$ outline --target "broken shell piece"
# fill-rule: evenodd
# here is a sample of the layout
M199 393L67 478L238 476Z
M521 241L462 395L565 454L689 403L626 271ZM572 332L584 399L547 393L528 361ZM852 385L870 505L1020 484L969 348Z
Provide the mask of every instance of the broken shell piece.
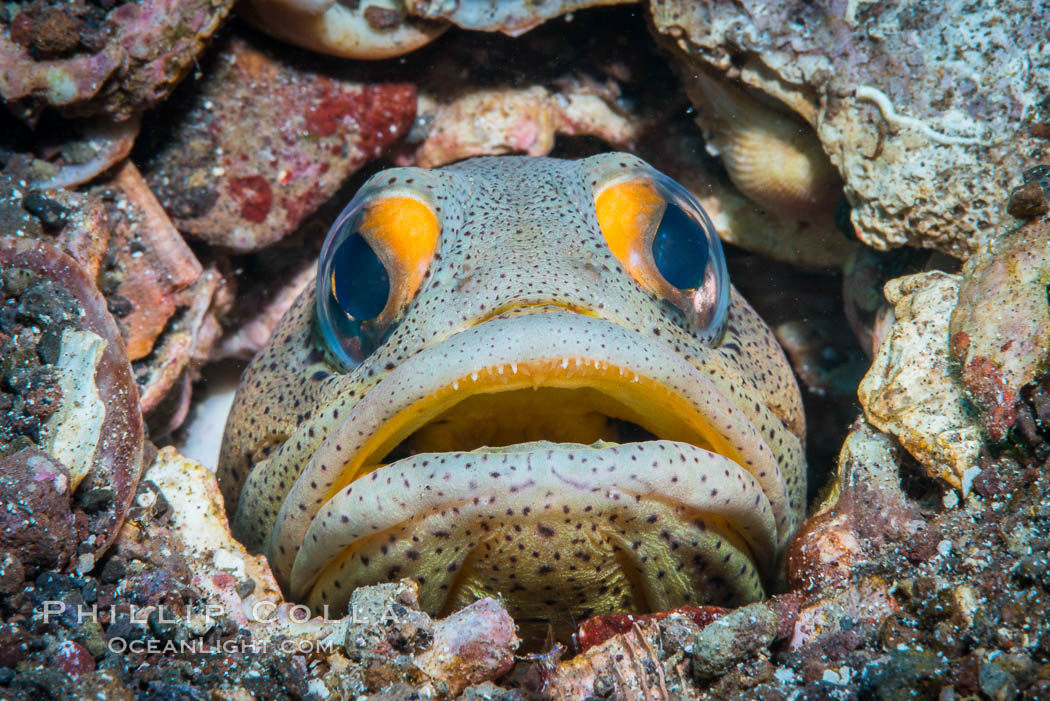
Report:
M141 408L147 420L151 436L163 436L180 426L188 414L192 383L198 378L200 369L208 360L222 331L216 316L221 312L215 306L216 295L223 283L221 276L213 267L204 272L196 282L177 296L176 305L179 311L172 318L150 355L134 363L135 374L141 390Z
M552 2L537 2L533 0L460 0L456 2L447 2L440 0L406 0L405 4L412 14L429 19L441 19L448 20L464 29L499 32L512 36L518 36L550 19L575 11L591 7L633 3L638 0L556 0Z
M651 619L635 623L629 631L615 636L600 645L593 647L552 669L541 671L544 697L560 699L606 698L613 697L671 701L672 699L695 698L695 688L691 682L690 659L680 654L662 655L661 622Z
M175 311L177 294L199 278L202 271L201 265L173 225L133 164L129 160L105 186L116 193L107 203L107 212L112 235L109 244L106 268L99 282L125 339L129 358L134 361L148 355Z
M144 473L144 478L156 486L170 507L172 532L179 536L179 550L185 555L196 587L202 587L205 595L223 605L224 612L231 615L242 625L248 624L249 607L244 607L235 592L236 584L249 580L253 582L250 596L251 602L268 602L275 605L283 603L280 591L264 557L247 553L242 545L230 536L225 510L214 476L208 469L178 454L174 448L166 447L159 452L154 462ZM121 542L133 538L130 524L121 535ZM235 582L222 584L232 574Z
M123 121L115 121L107 119L98 120L86 126L79 141L66 147L64 151L72 151L74 146L81 151L87 150L91 155L88 159L82 162L64 164L51 176L32 182L30 186L34 189L40 190L60 188L68 188L88 182L126 158L130 153L138 135L140 127L140 117L136 114Z
M62 401L58 410L49 419L42 433L45 451L69 469L73 492L92 469L95 444L99 441L106 414L106 407L94 382L84 380L94 376L107 342L95 333L66 328L62 331L59 357L55 365L57 380L62 393Z
M639 623L652 620L660 621L674 614L688 619L701 628L726 613L727 609L717 606L707 606L699 607L687 605L672 610L639 615L627 614L609 614L597 616L584 621L573 635L573 641L582 653L593 647L599 645L616 635L626 633Z
M496 89L471 92L450 103L436 108L428 136L415 155L414 164L423 167L434 167L474 156L524 153L533 156L546 155L553 149L556 135L592 135L616 147L627 149L637 134L638 125L615 111L599 96L588 91L553 93L540 85L522 89Z
M350 59L383 59L395 57L408 53L427 44L445 31L449 25L443 22L428 22L406 17L404 5L400 0L365 0L361 2L347 3L334 0L247 0L240 9L241 14L251 23L271 35L310 50Z
M4 237L0 239L0 268L26 269L52 282L70 294L84 312L77 323L81 335L70 337L70 341L88 339L88 349L82 354L68 353L88 357L89 363L69 361L64 367L80 367L85 374L77 377L79 383L93 386L105 409L103 421L89 421L90 435L81 435L69 446L76 456L72 461L79 465L88 465L90 470L82 479L78 492L104 491L110 495L101 508L96 504L87 512L82 511L88 532L79 534L80 542L91 542L91 552L102 553L116 535L138 482L143 452L143 430L137 392L122 338L102 296L74 260L56 248L42 242ZM76 422L88 420L70 401L76 401L75 395L67 398L58 413L64 412L65 421ZM95 365L91 349L98 341L103 344ZM63 333L62 346L67 345L67 337Z
M894 307L894 323L876 353L872 366L858 387L858 396L868 421L881 430L895 435L931 477L940 478L967 494L971 480L980 470L976 462L981 447L980 426L963 389L952 376L948 325L959 287L959 277L939 272L928 272L895 279L885 284L885 296Z
M775 108L746 93L744 89L706 70L700 69L693 72L685 84L686 92L700 110L697 118L723 161L732 181L743 194L756 203L776 214L799 217L832 217L842 197L842 181L824 151L814 130L800 118L784 110Z
M992 440L1002 440L1018 421L1020 412L1026 412L1021 397L1022 389L1046 372L1050 353L1050 306L1048 302L1048 282L1050 278L1050 223L1036 221L1004 235L976 252L964 265L957 306L952 313L950 327L952 355L962 368L962 381L981 413L984 426Z

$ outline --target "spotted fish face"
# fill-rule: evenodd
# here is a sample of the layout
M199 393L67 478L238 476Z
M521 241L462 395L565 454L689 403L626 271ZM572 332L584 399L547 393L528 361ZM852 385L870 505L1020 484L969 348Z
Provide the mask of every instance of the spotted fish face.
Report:
M804 509L803 419L797 385L769 330L727 281L720 245L699 205L677 185L631 155L609 154L576 161L521 157L480 158L437 170L402 168L381 172L366 184L332 229L321 258L317 285L297 301L242 378L226 430L218 472L236 534L251 548L265 552L289 597L342 611L354 587L408 577L419 581L423 608L440 616L484 595L500 596L527 637L542 636L551 625L562 638L591 614L664 610L686 604L738 605L762 597Z

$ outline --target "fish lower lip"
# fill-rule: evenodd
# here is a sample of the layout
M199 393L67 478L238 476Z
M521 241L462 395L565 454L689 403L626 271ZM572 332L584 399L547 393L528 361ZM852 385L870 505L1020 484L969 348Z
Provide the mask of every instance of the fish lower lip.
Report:
M421 583L420 602L427 611L450 611L480 595L498 594L525 620L544 604L543 587L554 585L569 599L572 617L594 610L662 610L695 600L697 587L717 603L739 603L761 596L761 583L773 566L777 536L772 508L759 482L726 456L672 440L641 443L585 445L539 442L472 451L415 455L384 466L348 486L327 502L312 522L293 571L294 595L318 607L361 585L410 576ZM642 575L658 561L668 576ZM602 590L606 579L623 583Z

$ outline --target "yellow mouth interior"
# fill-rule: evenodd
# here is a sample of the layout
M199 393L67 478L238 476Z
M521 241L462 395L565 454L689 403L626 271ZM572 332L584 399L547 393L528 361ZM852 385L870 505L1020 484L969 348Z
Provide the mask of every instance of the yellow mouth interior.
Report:
M585 387L574 389L551 387L540 387L470 395L415 431L387 457L386 461L426 452L445 452L471 450L486 446L496 447L543 440L561 443L589 444L599 441L621 443L656 438L641 426L631 410L595 388Z
M619 366L584 358L542 360L482 368L447 385L403 409L373 434L355 457L344 466L341 478L332 485L330 497L357 479L394 460L423 452L469 451L484 446L503 446L539 440L590 444L598 440L617 442L656 439L686 442L741 462L736 452L687 400L657 381Z

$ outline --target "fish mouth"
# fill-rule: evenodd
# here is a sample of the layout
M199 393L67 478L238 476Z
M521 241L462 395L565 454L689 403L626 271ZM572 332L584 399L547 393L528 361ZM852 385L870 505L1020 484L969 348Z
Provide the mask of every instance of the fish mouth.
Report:
M608 321L571 312L546 312L484 321L406 359L366 393L316 451L282 506L267 550L276 561L291 551L288 585L292 596L313 606L344 606L355 586L412 577L421 583L420 601L426 611L441 615L484 595L501 595L520 625L572 622L596 613L661 610L688 603L738 604L760 597L789 531L790 516L784 482L774 455L754 425L711 380L669 345Z

